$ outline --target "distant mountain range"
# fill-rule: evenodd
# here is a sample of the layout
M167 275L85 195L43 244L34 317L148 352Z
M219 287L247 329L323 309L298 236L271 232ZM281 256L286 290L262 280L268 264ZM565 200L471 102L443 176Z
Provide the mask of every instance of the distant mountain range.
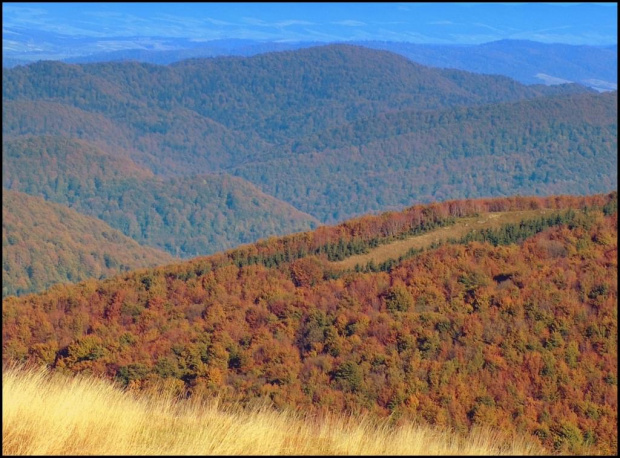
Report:
M501 40L477 45L437 45L402 42L361 41L347 43L391 51L402 55L416 62L433 67L454 68L479 73L504 75L526 84L556 84L576 82L600 91L617 90L617 46L600 46L549 44L525 40ZM168 64L191 58L226 56L249 56L270 52L300 49L325 44L317 42L265 42L243 39L227 39L208 41L163 37L120 37L113 41L118 45L122 45L122 49L102 52L98 39L61 36L48 32L39 32L43 34L49 51L30 51L30 47L14 45L14 49L6 49L3 55L3 67L11 67L39 60L60 60L70 63L82 63L132 60L145 63ZM66 57L67 52L71 52L71 57Z
M411 43L369 42L358 43L377 49L383 49L398 53L416 62L433 67L454 68L479 73L504 75L526 84L557 84L573 82L582 84L600 91L617 90L617 46L594 46L539 43L527 40L501 40L484 44L467 46L431 45L420 45Z

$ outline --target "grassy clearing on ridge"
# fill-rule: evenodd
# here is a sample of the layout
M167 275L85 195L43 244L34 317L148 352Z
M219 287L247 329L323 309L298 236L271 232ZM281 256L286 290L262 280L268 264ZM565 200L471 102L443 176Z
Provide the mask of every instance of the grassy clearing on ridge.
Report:
M460 238L472 231L500 227L505 224L517 223L525 219L532 219L552 211L547 209L534 210L486 213L476 217L460 218L456 224L437 229L418 236L412 236L403 240L397 240L391 243L379 246L366 253L352 256L344 260L331 263L336 267L344 269L353 269L358 264L363 267L372 260L376 264L392 259L397 259L411 249L428 248L432 243L446 240L450 238Z

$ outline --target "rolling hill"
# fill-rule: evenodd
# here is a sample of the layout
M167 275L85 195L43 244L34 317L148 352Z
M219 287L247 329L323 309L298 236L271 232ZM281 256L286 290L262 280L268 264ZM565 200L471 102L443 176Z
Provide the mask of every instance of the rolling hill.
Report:
M105 278L120 272L170 263L175 259L167 253L143 246L99 220L85 216L63 206L19 192L3 190L2 202L2 296L40 292L57 283L76 282L89 278Z
M376 49L385 49L402 55L418 63L434 67L453 68L477 73L505 75L524 84L556 84L560 82L573 82L582 84L600 91L617 90L617 47L576 45L556 43L541 43L528 40L500 40L477 45L459 46L369 41L356 43Z
M332 45L287 52L272 53L245 58L191 59L168 66L158 66L131 62L71 65L54 62L42 62L9 70L3 74L3 104L34 102L45 102L44 112L52 114L50 103L88 112L90 117L103 115L118 129L126 131L126 144L136 150L156 155L166 166L152 163L148 166L159 174L188 173L219 171L249 161L258 154L268 154L282 143L340 124L395 110L408 109L424 110L521 100L560 93L587 92L586 88L576 85L565 85L553 88L542 86L524 86L506 77L474 74L460 71L435 69L416 64L396 54L354 46ZM41 122L28 120L20 126L10 114L21 111L15 107L3 123L3 133L8 136L19 134L58 134L58 128L65 132L80 131L78 138L92 140L92 131L47 121L50 130L43 124L49 116L32 115ZM131 157L140 164L140 157Z
M42 294L3 299L3 360L46 365L58 370L113 378L128 390L140 390L199 398L217 396L221 403L249 405L259 400L279 409L398 418L465 432L475 427L492 427L509 436L526 436L553 453L617 453L617 196L615 192L608 195L529 197L451 201L415 206L403 211L359 218L310 232L269 239L222 253L157 268L129 272L103 281L87 280L77 285L57 285ZM388 262L346 267L340 261L439 230L446 237L433 237L415 250L404 247ZM496 225L474 226L465 235L450 228L470 221L497 221ZM505 215L514 215L510 221L500 221Z

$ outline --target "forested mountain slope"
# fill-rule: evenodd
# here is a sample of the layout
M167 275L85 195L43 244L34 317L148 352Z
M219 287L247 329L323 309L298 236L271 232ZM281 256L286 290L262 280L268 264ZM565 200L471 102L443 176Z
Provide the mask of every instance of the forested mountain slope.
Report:
M604 192L617 188L617 92L596 95L582 94L435 111L402 110L389 112L324 130L296 142L276 157L234 168L232 172L260 185L263 190L324 221L335 221L371 210L400 209L412 202L494 195Z
M99 220L85 216L63 206L19 192L3 190L2 202L2 296L41 292L56 283L80 281L89 278L105 278L120 272L170 263L174 258L165 252L141 246L136 242Z
M219 254L154 269L136 271L102 281L88 280L77 285L57 286L42 294L3 299L3 360L42 363L59 370L113 377L129 389L194 396L219 396L222 402L249 404L260 398L277 406L313 412L366 413L467 430L476 426L499 428L506 434L528 435L552 452L578 454L617 454L617 194L607 195L528 197L443 202L375 216L367 216L310 232L271 239ZM453 225L459 218L513 211L536 212L537 216L494 229L473 232L461 239L404 254L391 262L355 270L342 268L334 262L375 247Z
M129 62L74 65L45 61L3 72L3 187L46 197L104 221L138 241L183 257L204 254L271 235L309 229L319 222L335 222L367 212L400 209L415 202L498 195L608 192L617 188L617 92L600 95L580 85L526 86L504 77L425 67L389 52L348 45L332 45L252 56L188 60L165 66ZM75 146L116 162L125 161L118 174L84 166L89 160L67 161ZM124 168L142 175L124 178ZM40 150L48 151L44 161L28 159L41 156Z
M58 137L24 137L3 141L3 187L42 196L49 200L66 205L82 213L98 218L142 244L153 246L177 256L195 256L253 241L266 236L307 230L319 224L316 219L295 209L289 205L263 193L251 184L239 178L216 174L171 178L157 177L147 170L137 166L127 158L108 155L84 142Z
M287 52L271 53L247 58L227 57L212 59L193 59L166 66L132 63L106 63L83 65L71 65L54 62L42 62L9 70L3 74L3 103L46 102L49 113L51 102L79 109L94 115L101 115L127 132L128 146L157 155L160 161L168 160L173 168L165 169L155 162L148 165L159 173L211 171L238 164L259 153L269 152L276 144L348 121L352 121L396 109L438 109L458 105L467 106L537 97L559 92L566 93L588 91L583 86L569 85L553 88L543 86L527 87L505 77L473 74L460 71L435 69L416 64L392 53L353 46L333 45ZM4 134L58 133L41 131L40 127L19 126L9 117L3 124Z

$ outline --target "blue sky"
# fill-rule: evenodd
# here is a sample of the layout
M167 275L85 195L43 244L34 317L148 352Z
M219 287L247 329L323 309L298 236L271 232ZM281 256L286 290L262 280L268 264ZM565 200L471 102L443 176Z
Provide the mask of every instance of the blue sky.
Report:
M476 44L503 39L525 39L549 43L608 45L617 43L617 3L339 3L23 3L3 2L3 50L7 50L30 39L29 46L45 46L45 37L58 35L107 40L122 37L169 37L188 38L199 41L230 38L278 41L321 41L378 40L449 44Z

